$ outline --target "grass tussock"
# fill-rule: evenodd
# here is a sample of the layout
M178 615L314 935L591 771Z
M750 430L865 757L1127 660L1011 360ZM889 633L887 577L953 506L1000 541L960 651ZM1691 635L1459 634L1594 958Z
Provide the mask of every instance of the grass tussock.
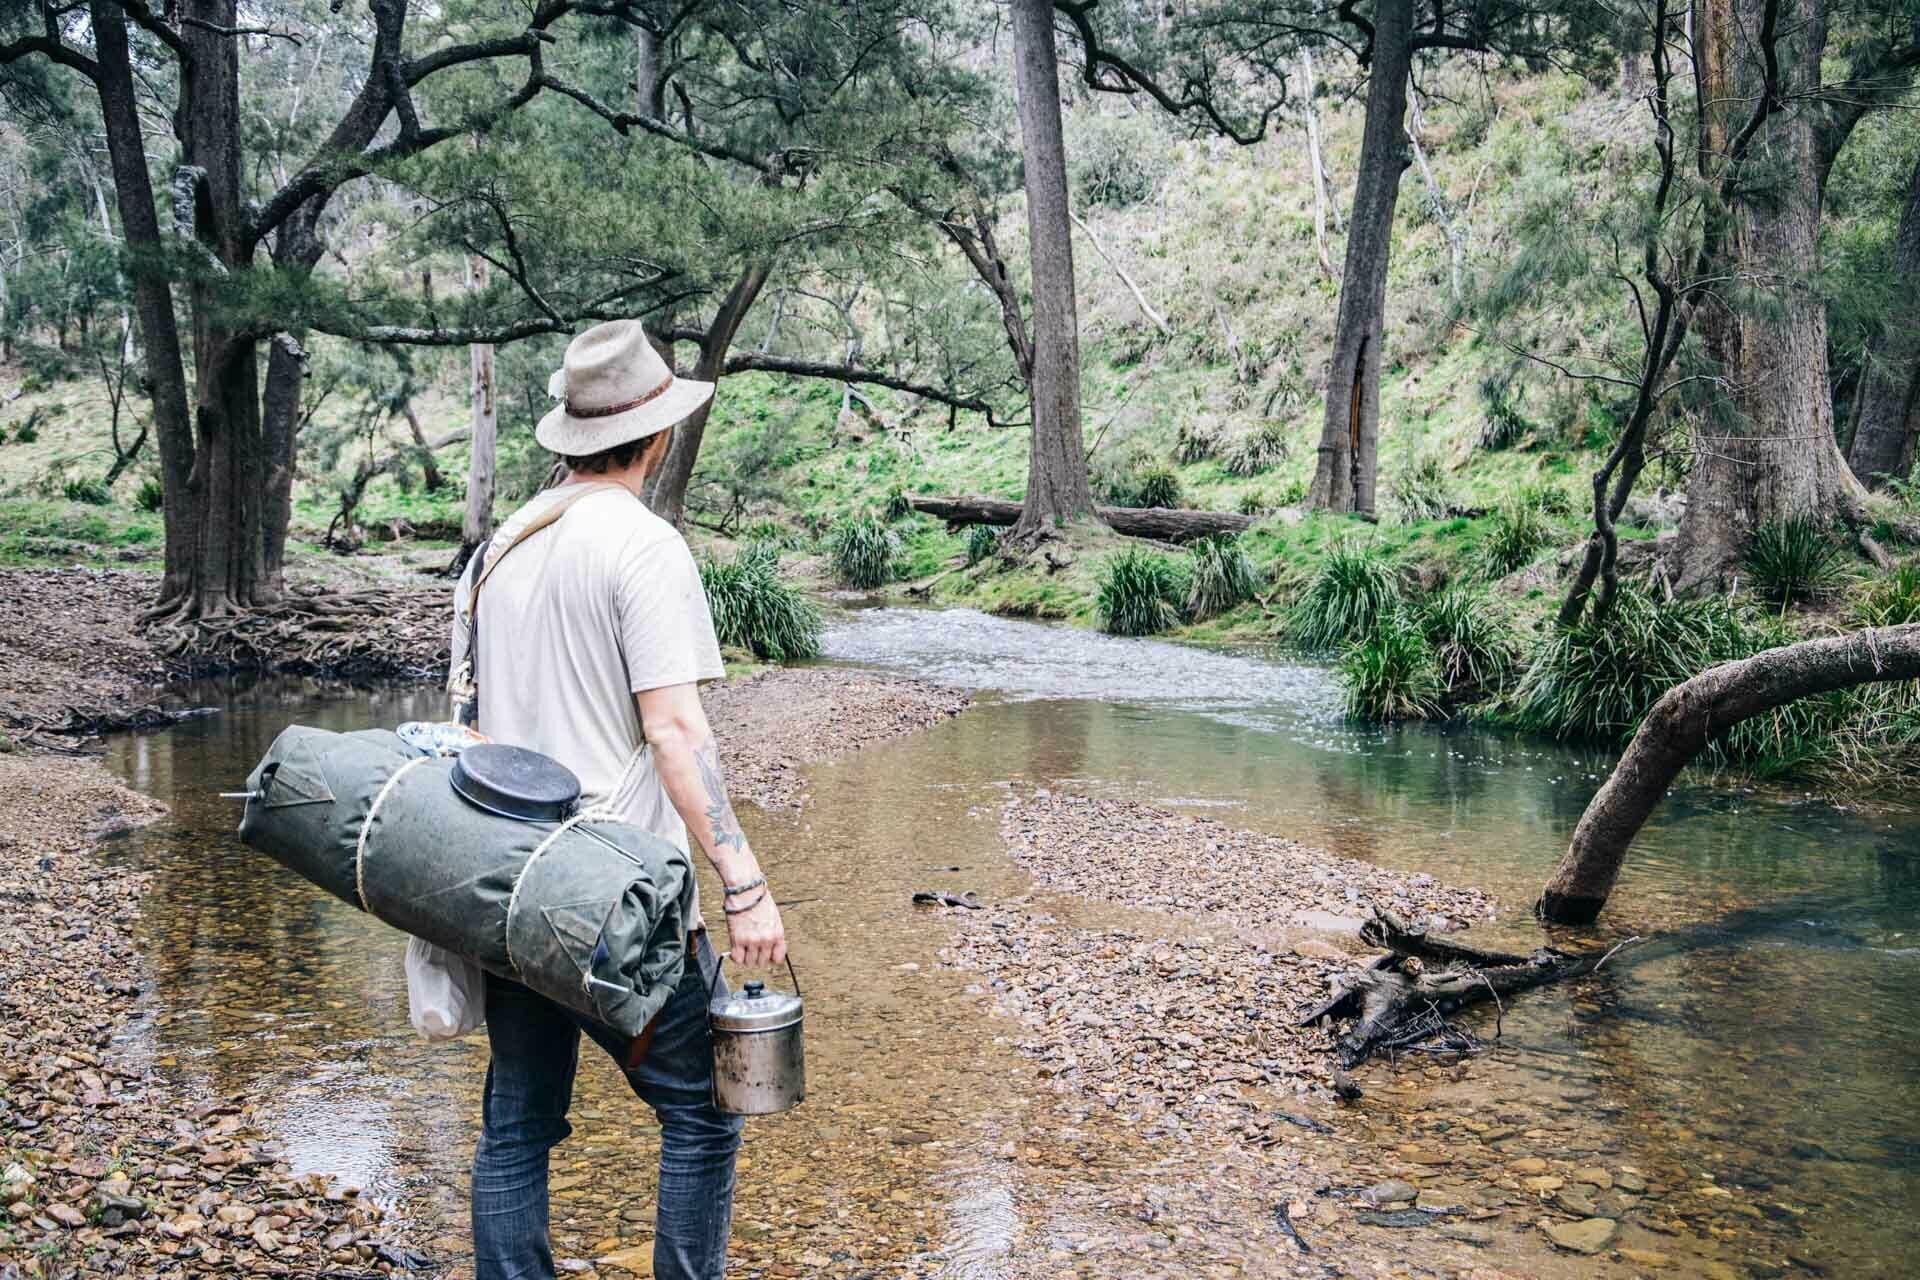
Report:
M1854 607L1853 616L1858 625L1880 627L1920 622L1920 564L1907 564L1899 567L1885 576L1874 581Z
M820 651L821 617L804 593L780 576L777 551L771 544L755 543L742 547L730 561L702 563L701 576L718 639L724 644L745 648L764 660L784 662L817 657Z
M1287 629L1290 640L1306 649L1327 650L1349 641L1362 639L1401 606L1402 594L1397 576L1383 555L1370 545L1343 541L1333 546L1289 615Z
M1743 555L1743 563L1757 595L1781 605L1827 597L1837 588L1841 572L1843 547L1826 524L1808 515L1796 515L1758 527Z
M1339 666L1348 714L1370 721L1379 722L1436 717L1442 713L1443 691L1434 651L1419 625L1398 612L1385 616L1376 627L1343 654Z
M1236 439L1226 453L1222 467L1232 476L1246 478L1261 474L1285 461L1289 451L1284 424L1277 420L1266 420L1253 427Z
M1553 540L1553 529L1539 506L1533 502L1515 501L1503 505L1491 516L1489 530L1480 550L1481 566L1487 577L1494 579L1501 578L1532 563Z
M1235 537L1201 539L1190 547L1189 588L1185 609L1189 618L1196 622L1225 613L1253 598L1259 584L1259 571Z
M1420 605L1420 626L1431 649L1439 679L1455 700L1503 688L1516 666L1520 643L1510 618L1483 589L1449 586L1428 596Z
M1429 454L1419 458L1393 476L1389 482L1389 501L1397 517L1407 523L1444 518L1453 504L1444 465L1437 456Z
M863 589L878 588L894 579L901 550L899 537L878 518L868 515L846 518L834 525L828 535L828 551L837 575L847 585Z
M1134 636L1157 634L1173 628L1180 620L1182 604L1189 585L1180 565L1168 556L1133 546L1114 555L1104 565L1099 584L1097 608L1101 629L1112 634Z
M1183 502L1183 491L1178 475L1168 466L1154 465L1145 468L1138 474L1126 505L1144 508L1179 509Z
M970 567L979 563L995 553L998 548L1001 535L1000 530L988 525L978 524L969 527L966 537L965 548L965 563Z

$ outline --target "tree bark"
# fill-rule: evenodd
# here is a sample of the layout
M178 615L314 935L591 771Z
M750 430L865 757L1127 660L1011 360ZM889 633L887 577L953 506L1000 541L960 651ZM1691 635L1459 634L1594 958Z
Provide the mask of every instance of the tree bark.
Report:
M1712 668L1673 687L1651 709L1621 759L1583 814L1567 849L1535 909L1544 920L1566 924L1591 924L1606 903L1632 840L1679 773L1708 743L1737 723L1798 699L1866 683L1920 678L1920 622L1786 645Z
M1338 282L1341 274L1331 259L1327 236L1328 215L1331 204L1328 195L1328 182L1321 149L1315 94L1314 74L1310 50L1303 47L1301 51L1302 87L1302 111L1307 139L1310 176L1313 185L1315 240L1318 257L1323 269L1331 280Z
M497 410L495 376L495 347L491 344L474 344L469 347L470 371L471 438L465 504L462 522L461 545L456 572L464 568L466 561L492 533L497 437ZM477 256L468 258L468 289L483 289L487 282L488 263Z
M1177 543L1204 537L1239 534L1253 525L1253 518L1232 513L1155 508L1096 507L1093 513L1120 534ZM969 496L909 496L907 501L914 510L937 517L957 525L982 524L1006 527L1016 525L1023 511L1023 503Z
M1862 494L1835 441L1828 376L1825 304L1816 287L1821 199L1820 64L1825 38L1825 0L1703 0L1697 7L1699 98L1708 104L1703 144L1710 157L1731 156L1739 169L1719 226L1710 275L1730 283L1705 295L1698 329L1723 378L1725 401L1702 423L1675 555L1675 583L1684 590L1720 587L1757 527L1792 516L1854 511Z
M163 263L164 249L146 157L124 11L110 0L92 0L90 15L100 70L98 90L122 227L129 252L135 307L146 355L162 484L164 519L162 600L181 598L188 592L192 577L194 531L191 488L194 446L183 355L171 291Z
M762 261L750 264L739 274L707 329L692 376L698 380L716 382L723 376L727 354L740 327L771 273L772 262ZM649 505L657 515L678 527L683 517L686 492L697 460L711 409L711 400L677 426L666 457L647 492Z
M1339 512L1370 512L1374 509L1382 333L1393 220L1400 178L1408 162L1404 120L1413 41L1412 0L1380 0L1375 13L1367 106L1353 210L1349 226L1334 338L1327 376L1322 440L1307 506Z
M196 373L193 411L197 446L192 478L197 522L193 586L185 615L200 618L230 614L273 594L265 564L264 503L266 484L257 353L252 335L235 330L223 316L215 282L201 276L190 287ZM210 262L229 272L246 267L251 258L241 186L238 42L221 33L238 25L236 0L183 0L188 18L180 34L190 53L182 65L180 121L184 162L179 207L187 220L176 233L199 240Z
M1033 538L1060 524L1092 514L1094 505L1087 471L1080 413L1080 369L1070 215L1051 0L1012 0L1013 42L1032 265L1033 318L1032 421L1028 482L1021 516L1014 526L1014 537Z
M1859 394L1859 417L1849 460L1854 472L1869 488L1882 488L1889 479L1906 479L1914 467L1916 436L1920 434L1920 291L1915 288L1920 282L1920 163L1916 161L1895 240L1892 279L1895 283L1892 305L1880 331L1869 344Z

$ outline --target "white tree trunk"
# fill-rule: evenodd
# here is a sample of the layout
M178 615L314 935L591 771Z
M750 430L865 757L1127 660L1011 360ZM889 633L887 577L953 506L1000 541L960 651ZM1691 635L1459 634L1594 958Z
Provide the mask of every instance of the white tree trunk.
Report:
M495 350L492 344L472 344L470 348L471 433L466 502L462 524L462 560L492 533L497 424L497 407L495 373ZM482 257L470 256L467 262L467 287L474 292L487 285L488 265Z

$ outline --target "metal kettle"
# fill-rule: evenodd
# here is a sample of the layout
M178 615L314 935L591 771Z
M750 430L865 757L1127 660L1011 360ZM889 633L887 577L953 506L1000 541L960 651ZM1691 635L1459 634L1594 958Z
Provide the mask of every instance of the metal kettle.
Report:
M721 1112L739 1115L767 1115L787 1111L805 1098L803 1003L790 957L787 963L794 988L791 994L768 990L761 981L748 981L740 991L717 994L721 969L717 961L708 1006L713 1054L713 1102Z

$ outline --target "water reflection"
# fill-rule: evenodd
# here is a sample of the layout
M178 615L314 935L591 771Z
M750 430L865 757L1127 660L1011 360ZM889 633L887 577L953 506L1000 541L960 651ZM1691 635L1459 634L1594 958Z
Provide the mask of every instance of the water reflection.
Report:
M1162 803L1496 891L1509 906L1493 935L1531 936L1523 912L1604 770L1603 758L1482 733L1415 726L1377 733L1343 723L1325 671L973 616L886 610L855 615L828 636L835 656L1006 692L952 723L810 772L811 807L797 814L744 814L783 896L809 1000L812 1098L795 1113L753 1126L742 1181L738 1250L747 1260L845 1254L892 1275L911 1257L936 1257L957 1274L991 1275L1028 1240L1070 1233L1084 1195L1047 1200L1043 1225L1019 1219L1035 1192L996 1152L1036 1124L1030 1088L960 976L935 970L946 926L906 906L914 888L974 888L991 897L1022 891L997 837L998 806L1009 784L1068 785ZM1516 1099L1580 1119L1581 1132L1554 1141L1658 1171L1683 1186L1705 1171L1744 1188L1763 1216L1785 1212L1837 1274L1897 1276L1920 1239L1920 1071L1912 1045L1920 1020L1920 823L1683 786L1638 843L1613 914L1621 921L1663 923L1789 900L1795 909L1747 916L1741 934L1520 1002L1505 1015L1503 1049L1435 1092L1466 1107ZM228 789L290 720L343 729L439 713L432 689L353 690L283 683L197 695L227 707L223 715L116 744L114 762L133 784L173 805L173 819L127 845L126 855L159 872L140 930L159 985L154 1054L196 1088L269 1100L268 1121L302 1166L343 1172L384 1197L405 1197L448 1255L463 1248L465 1180L485 1045L426 1046L407 1029L398 935L238 846ZM584 1070L571 1139L556 1163L556 1233L563 1250L586 1258L644 1241L652 1220L647 1178L611 1174L651 1162L651 1124L608 1068Z

